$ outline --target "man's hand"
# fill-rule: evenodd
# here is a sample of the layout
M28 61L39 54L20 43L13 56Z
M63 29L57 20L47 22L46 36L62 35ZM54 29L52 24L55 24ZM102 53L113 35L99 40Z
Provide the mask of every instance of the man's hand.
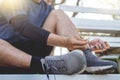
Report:
M87 49L87 47L88 41L86 40L80 39L80 37L79 36L75 37L67 37L61 36L51 33L49 36L47 41L47 45L52 46L56 46L65 47L69 49L69 50L73 50L78 49L83 50Z
M70 37L72 38L67 38L67 42L66 47L67 48L70 50L73 50L78 49L83 50L87 49L87 47L88 41L83 39L81 39L74 37Z
M95 39L89 42L89 44L90 48L94 51L97 52L101 52L106 50L110 48L109 44L107 42L100 39Z

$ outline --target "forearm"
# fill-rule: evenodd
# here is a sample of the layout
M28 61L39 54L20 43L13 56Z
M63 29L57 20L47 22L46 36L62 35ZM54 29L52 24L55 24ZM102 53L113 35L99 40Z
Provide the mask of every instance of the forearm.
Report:
M53 34L52 32L49 36L47 41L47 45L54 46L67 47L67 39L69 38L61 36Z

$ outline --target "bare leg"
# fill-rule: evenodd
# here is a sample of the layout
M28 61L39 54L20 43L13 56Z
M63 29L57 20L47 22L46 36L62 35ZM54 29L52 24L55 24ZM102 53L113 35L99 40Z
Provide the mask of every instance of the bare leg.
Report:
M49 15L43 26L43 29L47 30L53 33L60 35L60 36L73 37L79 36L79 35L75 26L68 17L62 10L53 10Z
M29 68L31 59L31 56L17 49L11 45L7 42L3 40L0 39L0 66L12 66L22 68Z
M49 15L45 22L43 26L43 29L47 30L58 35L62 36L71 37L75 37L79 39L80 38L77 30L75 26L71 21L67 15L61 10L53 10ZM53 54L54 51L50 54L53 55L54 53Z

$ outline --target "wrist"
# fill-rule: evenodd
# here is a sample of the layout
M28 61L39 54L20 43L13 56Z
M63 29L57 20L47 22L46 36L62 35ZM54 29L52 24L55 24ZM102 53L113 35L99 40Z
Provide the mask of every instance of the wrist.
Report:
M54 33L51 33L48 38L47 43L47 45L54 46L67 47L67 41L68 41L67 37L65 37L53 34Z

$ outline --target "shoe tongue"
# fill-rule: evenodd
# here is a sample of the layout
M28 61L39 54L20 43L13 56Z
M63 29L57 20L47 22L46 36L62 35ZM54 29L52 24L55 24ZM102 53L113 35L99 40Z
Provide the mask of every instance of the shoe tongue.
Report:
M98 57L94 55L90 49L86 49L88 50L84 50L85 55L87 59L88 60L92 60L90 59L94 60L92 59L98 59Z
M93 52L89 49L87 49L85 50L82 51L86 54L85 55L91 54Z

